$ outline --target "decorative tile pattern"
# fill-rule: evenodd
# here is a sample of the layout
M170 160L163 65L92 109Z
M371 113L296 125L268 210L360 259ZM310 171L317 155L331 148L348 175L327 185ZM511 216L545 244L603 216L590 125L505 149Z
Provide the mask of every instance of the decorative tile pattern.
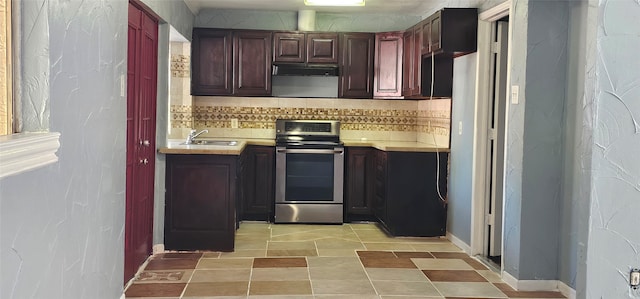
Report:
M170 64L171 72L172 77L183 78L190 78L190 57L187 55L171 54L171 60Z
M239 119L239 129L274 129L276 119L305 119L309 120L322 119L337 120L341 122L341 130L389 132L412 132L429 133L448 136L450 129L450 107L438 108L443 110L426 111L394 109L313 108L291 107L279 107L214 106L209 103L205 105L183 106L171 105L171 112L172 128L196 128L231 129L231 119Z

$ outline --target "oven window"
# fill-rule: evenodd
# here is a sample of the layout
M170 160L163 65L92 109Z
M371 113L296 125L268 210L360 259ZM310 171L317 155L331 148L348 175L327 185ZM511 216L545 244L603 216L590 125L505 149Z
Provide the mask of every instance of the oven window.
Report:
M333 201L334 177L334 154L300 154L288 153L286 159L286 184L285 201Z

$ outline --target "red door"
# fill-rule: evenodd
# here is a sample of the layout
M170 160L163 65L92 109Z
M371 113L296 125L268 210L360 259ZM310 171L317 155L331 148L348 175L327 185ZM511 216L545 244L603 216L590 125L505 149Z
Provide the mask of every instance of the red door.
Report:
M151 253L152 244L153 224L155 141L156 90L157 78L157 51L158 25L156 20L134 5L130 3L128 19L128 55L127 78L127 142L126 199L125 246L125 284L135 275L137 270Z

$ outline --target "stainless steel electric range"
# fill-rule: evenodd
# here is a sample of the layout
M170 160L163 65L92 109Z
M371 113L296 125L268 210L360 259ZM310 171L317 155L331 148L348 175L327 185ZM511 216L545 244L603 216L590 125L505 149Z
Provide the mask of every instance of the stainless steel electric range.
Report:
M343 223L343 218L344 147L340 140L340 125L339 121L309 120L276 120L276 174L275 223Z

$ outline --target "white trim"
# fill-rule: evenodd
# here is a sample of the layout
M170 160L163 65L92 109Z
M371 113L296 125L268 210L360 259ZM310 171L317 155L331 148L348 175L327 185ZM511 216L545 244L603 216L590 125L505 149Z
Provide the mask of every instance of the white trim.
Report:
M154 244L152 248L152 254L154 255L158 254L166 252L165 251L165 245L163 244Z
M56 153L60 146L59 138L61 133L54 132L49 133L25 133L0 136L0 178L6 177L48 165L58 161Z
M511 7L512 0L506 0L506 1L480 13L478 17L479 20L491 22L497 21L504 17L509 15L509 11Z
M123 293L120 298L121 299L126 299L126 297L124 293Z
M572 288L563 282L559 280L558 284L558 288L561 293L569 299L576 299L576 290Z
M502 280L515 290L520 291L558 291L560 292L569 299L576 299L576 291L561 281L555 280L519 280L514 277L506 271L502 271Z
M483 21L478 21L478 45L477 50L478 54L475 92L476 96L474 122L474 129L472 173L471 228L470 229L471 239L470 241L471 255L484 255L485 233L486 228L485 223L485 213L487 186L487 157L488 155L487 146L489 122L490 80L488 75L491 68L491 52L490 48L491 32L491 23Z
M471 247L463 241L454 235L449 232L446 232L446 238L450 241L455 245L463 250L465 253L470 254L471 250Z

